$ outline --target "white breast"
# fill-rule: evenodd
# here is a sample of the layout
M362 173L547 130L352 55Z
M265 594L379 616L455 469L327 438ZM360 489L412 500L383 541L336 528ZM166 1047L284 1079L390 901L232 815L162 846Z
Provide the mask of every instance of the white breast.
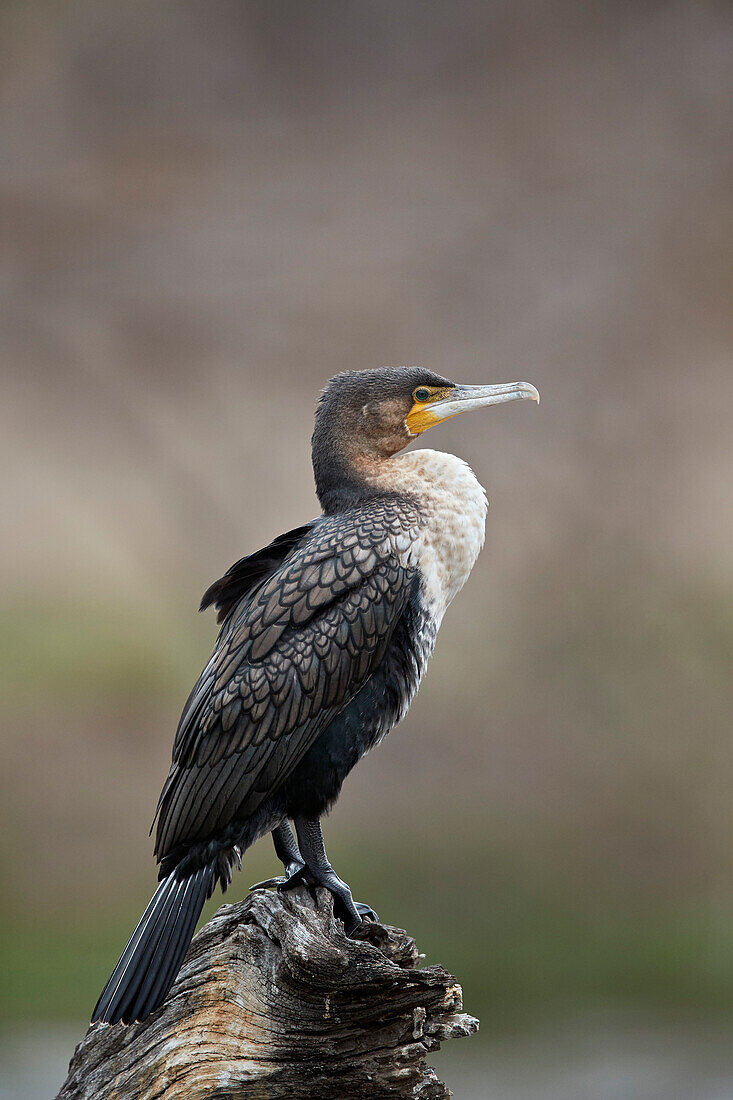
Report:
M488 505L485 492L468 465L455 455L424 449L397 456L390 463L390 485L413 495L419 502L424 518L405 554L418 567L423 578L425 607L438 628L447 607L466 581L484 543L486 514Z

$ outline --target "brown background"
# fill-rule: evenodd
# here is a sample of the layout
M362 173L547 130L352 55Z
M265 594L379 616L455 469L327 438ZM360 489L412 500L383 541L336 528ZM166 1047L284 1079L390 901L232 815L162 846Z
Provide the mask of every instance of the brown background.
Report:
M733 23L726 3L243 3L7 3L0 14L4 61L0 72L3 378L0 411L2 730L0 737L0 843L6 1017L84 1019L155 879L147 830L167 765L177 714L214 638L213 619L195 615L200 592L235 559L316 513L308 454L313 408L322 383L338 369L417 362L463 382L530 380L542 391L542 406L513 405L450 421L425 440L468 459L491 497L486 550L445 622L428 678L404 726L357 768L327 826L331 857L356 892L464 978L468 1008L484 1015L486 1032L610 1005L683 1017L733 1008L733 741L730 736L733 593L731 481L731 67ZM234 883L234 897L275 865L264 843ZM463 928L450 926L455 891L464 891Z

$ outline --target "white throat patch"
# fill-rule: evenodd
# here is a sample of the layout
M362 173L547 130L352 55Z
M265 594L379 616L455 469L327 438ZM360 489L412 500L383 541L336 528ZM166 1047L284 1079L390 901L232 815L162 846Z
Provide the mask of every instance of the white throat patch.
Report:
M423 578L426 609L439 625L447 607L466 581L484 543L486 517L488 504L485 492L468 465L461 459L453 455L429 449L423 449L396 456L389 462L388 469L373 478L387 487L413 495L419 503L424 519L404 555L419 568Z

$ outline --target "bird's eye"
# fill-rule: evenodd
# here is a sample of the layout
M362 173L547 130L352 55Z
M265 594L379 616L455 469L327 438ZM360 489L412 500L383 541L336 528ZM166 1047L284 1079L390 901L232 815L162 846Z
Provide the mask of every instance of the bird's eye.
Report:
M430 394L429 390L423 387L419 387L414 391L413 396L416 401L423 403L429 400Z

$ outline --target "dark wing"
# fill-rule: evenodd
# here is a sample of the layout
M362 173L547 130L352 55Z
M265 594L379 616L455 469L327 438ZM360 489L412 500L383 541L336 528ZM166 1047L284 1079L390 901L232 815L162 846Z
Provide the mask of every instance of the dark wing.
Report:
M311 522L287 532L274 539L272 543L252 554L239 560L227 570L223 577L214 582L203 595L199 608L201 612L213 604L217 610L217 622L221 623L240 600L277 569L293 549L313 528L316 521Z
M370 508L322 518L273 575L247 599L234 606L218 638L214 653L187 702L175 739L172 768L160 799L156 844L158 860L219 835L234 819L245 820L288 775L328 724L367 681L380 662L394 628L406 606L416 578L413 569L400 560L417 517L396 504L371 502Z

